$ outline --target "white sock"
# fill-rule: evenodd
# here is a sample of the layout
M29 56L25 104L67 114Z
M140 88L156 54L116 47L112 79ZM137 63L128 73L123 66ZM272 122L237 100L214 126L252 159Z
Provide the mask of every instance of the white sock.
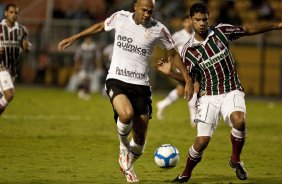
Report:
M194 92L192 99L188 102L190 116L190 120L191 124L195 122L194 121L196 113L196 107L197 93Z
M120 122L119 117L117 120L117 126L120 142L120 149L127 149L129 146L129 142L128 138L132 127L132 122L128 123L130 124L125 124Z
M0 99L0 109L4 109L8 104L7 100L5 99L4 94Z
M136 160L143 154L146 143L146 141L144 145L140 145L136 144L134 140L133 141L133 137L130 142L130 150L133 155L133 159L132 163L136 161L134 160Z
M161 101L160 100L159 107L160 108L165 108L170 105L178 99L177 89L175 89L171 91L166 98Z

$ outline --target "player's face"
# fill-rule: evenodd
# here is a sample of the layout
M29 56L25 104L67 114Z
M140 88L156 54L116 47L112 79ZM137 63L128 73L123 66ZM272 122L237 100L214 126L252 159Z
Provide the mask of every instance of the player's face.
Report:
M191 20L192 26L196 34L200 34L198 35L202 36L206 35L208 28L208 14L201 13L198 13L194 14L191 18Z
M154 4L152 0L137 0L137 1L134 6L135 12L135 16L134 18L137 24L139 24L146 25L150 20L152 16L154 8Z
M17 7L13 7L11 6L6 12L5 10L5 15L6 19L9 23L14 24L18 17L18 9Z

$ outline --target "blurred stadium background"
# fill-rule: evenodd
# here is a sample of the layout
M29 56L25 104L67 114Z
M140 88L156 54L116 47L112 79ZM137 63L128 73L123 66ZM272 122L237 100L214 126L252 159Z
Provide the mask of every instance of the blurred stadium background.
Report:
M26 26L29 31L32 44L32 52L26 55L23 59L20 69L20 75L16 83L26 85L53 86L61 88L65 87L70 77L73 72L74 54L79 42L75 45L63 52L57 52L57 43L62 39L80 31L92 24L103 20L112 13L120 9L129 10L133 9L134 0L2 0L0 3L0 12L2 16L5 9L5 5L12 2L18 4L20 8L19 22ZM256 36L242 38L232 43L232 50L237 63L239 74L247 95L254 96L282 96L282 40L281 31L275 31L273 32ZM282 0L206 0L210 9L210 24L213 25L219 22L226 22L234 24L245 24L266 21L273 21L282 20ZM156 11L154 16L165 24L170 30L172 34L181 28L181 18L197 0L156 0ZM160 75L151 68L151 84L155 90L169 90L173 86L172 82L165 77ZM101 50L112 41L112 33L102 33L94 38L96 42ZM155 60L164 55L164 51L160 48L156 48L152 60ZM166 82L158 83L159 79Z

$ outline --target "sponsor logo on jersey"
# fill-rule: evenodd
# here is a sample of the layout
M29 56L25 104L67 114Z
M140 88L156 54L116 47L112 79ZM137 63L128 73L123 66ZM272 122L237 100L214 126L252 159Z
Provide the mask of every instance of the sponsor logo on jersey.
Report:
M0 47L19 47L19 45L20 45L18 41L9 41L11 40L5 41L6 40L2 41L4 40L0 40Z
M223 59L227 56L229 55L229 53L227 49L225 49L223 50L217 54L213 56L199 64L201 66L199 67L206 68L207 68L213 65Z
M230 28L226 28L226 31L230 32L239 31L240 31L240 28L236 27L232 27Z
M139 54L139 55L146 56L147 50L142 48L137 45L134 45L133 43L133 39L129 37L118 35L117 38L117 45L120 49L121 48L126 51Z
M116 67L116 74L119 75L125 76L128 77L142 80L145 79L145 75L146 77L145 73L140 73L135 70L136 71L131 71L125 68L123 69L118 68L120 67Z

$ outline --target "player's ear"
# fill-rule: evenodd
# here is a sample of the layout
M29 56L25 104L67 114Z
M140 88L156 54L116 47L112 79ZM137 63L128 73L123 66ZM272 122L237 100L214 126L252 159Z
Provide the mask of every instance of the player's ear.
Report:
M134 2L134 7L135 13L137 11L138 7L137 1L135 4Z

